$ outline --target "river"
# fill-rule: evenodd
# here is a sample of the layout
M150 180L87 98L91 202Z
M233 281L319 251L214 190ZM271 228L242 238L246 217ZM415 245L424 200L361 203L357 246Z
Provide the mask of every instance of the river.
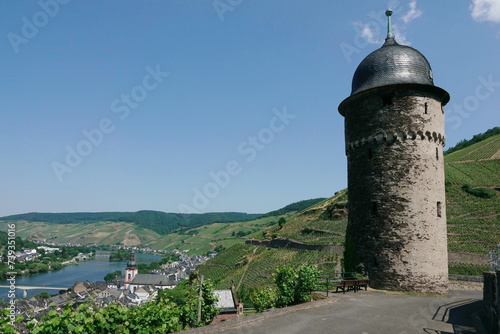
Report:
M73 265L66 266L59 270L27 276L16 276L16 285L51 286L72 287L76 281L103 281L105 274L119 270L123 272L128 261L114 262L109 262L108 258L95 258L92 260ZM135 258L137 263L143 263L147 264L161 259L160 255L136 253ZM50 294L56 294L58 290L40 289L27 290L29 297L44 291ZM9 290L6 288L0 288L0 300L6 300ZM23 290L16 289L16 298L22 298L23 294ZM0 281L0 285L8 285L8 281Z

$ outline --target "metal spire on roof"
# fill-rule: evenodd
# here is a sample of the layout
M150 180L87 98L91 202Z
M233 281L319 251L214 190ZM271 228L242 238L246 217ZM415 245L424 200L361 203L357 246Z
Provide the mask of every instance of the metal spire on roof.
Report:
M393 38L392 30L391 17L392 13L393 15L393 11L391 9L387 9L385 13L388 19L387 24L387 38Z

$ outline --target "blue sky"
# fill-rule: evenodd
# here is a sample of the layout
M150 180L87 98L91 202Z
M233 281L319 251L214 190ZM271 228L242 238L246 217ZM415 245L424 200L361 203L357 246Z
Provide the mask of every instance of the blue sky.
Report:
M447 147L499 124L500 88L500 2L496 0L452 1L336 1L193 0L101 1L41 0L37 1L1 1L0 6L1 96L0 107L0 216L28 212L129 211L147 209L175 212L239 211L257 213L270 211L299 200L329 196L346 187L346 159L344 154L343 119L337 112L338 104L349 95L352 75L363 58L381 45L385 35L384 11L388 6L394 10L393 21L396 40L416 48L428 58L433 69L435 84L450 92L451 100L446 109Z

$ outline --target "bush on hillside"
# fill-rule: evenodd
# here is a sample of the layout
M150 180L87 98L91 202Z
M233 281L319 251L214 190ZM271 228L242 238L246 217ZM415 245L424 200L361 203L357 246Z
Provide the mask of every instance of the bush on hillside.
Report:
M473 188L469 185L467 184L462 186L462 189L466 192L474 196L487 199L492 198L495 196L495 192L492 190L484 188Z
M277 293L278 295L276 305L282 307L302 303L308 301L311 293L316 287L317 280L319 276L319 272L316 266L312 265L303 265L296 269L285 267L278 267L274 279L277 286Z
M254 307L257 312L262 312L275 306L277 299L277 295L276 291L268 287L266 288L262 288L254 291L250 296L250 300Z

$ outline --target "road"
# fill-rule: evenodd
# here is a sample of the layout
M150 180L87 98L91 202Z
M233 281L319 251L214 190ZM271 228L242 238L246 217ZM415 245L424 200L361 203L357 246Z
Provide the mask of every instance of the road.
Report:
M482 291L451 291L449 295L442 297L418 296L405 294L374 291L360 291L356 293L351 291L344 294L338 293L327 299L263 313L244 317L219 324L182 332L184 334L204 334L213 333L236 334L260 334L264 333L281 334L321 334L328 333L351 334L397 334L430 333L434 334L467 333L475 333L473 313L480 310L482 306Z

